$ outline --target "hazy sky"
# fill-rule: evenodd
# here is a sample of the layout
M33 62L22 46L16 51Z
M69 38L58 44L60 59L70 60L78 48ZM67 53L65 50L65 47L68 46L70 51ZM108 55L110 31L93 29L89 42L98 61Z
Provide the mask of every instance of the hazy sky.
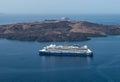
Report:
M120 14L120 0L0 0L0 11L1 13L12 14Z

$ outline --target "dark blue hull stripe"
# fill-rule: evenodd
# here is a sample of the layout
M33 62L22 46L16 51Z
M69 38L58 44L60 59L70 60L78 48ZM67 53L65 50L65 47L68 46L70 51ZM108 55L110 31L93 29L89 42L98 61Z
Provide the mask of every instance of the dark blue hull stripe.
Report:
M84 53L57 53L45 52L39 52L39 55L44 56L82 56L87 57L88 56L92 57L93 55L93 53L88 54Z

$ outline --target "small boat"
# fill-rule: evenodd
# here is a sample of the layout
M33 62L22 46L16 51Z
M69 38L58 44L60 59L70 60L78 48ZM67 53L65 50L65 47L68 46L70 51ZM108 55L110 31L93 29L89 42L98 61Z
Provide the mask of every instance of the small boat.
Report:
M47 46L40 50L39 51L39 55L44 56L80 56L89 57L87 56L92 57L93 56L93 52L89 49L87 45L82 46L76 45L70 45L72 46L64 45L58 45L58 46L54 44L50 44L52 45Z

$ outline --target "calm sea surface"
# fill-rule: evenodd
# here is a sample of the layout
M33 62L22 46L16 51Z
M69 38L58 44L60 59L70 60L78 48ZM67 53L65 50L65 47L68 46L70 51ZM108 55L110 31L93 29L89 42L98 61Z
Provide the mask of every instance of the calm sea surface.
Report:
M43 56L39 56L38 51L39 49L52 43L53 42L43 43L34 42L30 42L24 41L26 42L12 40L0 39L0 82L120 82L120 36L108 36L110 37L91 38L93 39L89 41L79 42L55 42L55 44L64 44L66 43L71 45L72 44L78 44L82 45L87 44L94 53L94 57L92 58L86 57L88 58L82 57L62 57L48 56L50 57ZM113 16L109 17L107 16L102 17L96 16L92 18L90 17L92 16L85 17L84 16L82 17L76 16L75 20L76 19L78 18L84 20L88 20L92 22L95 22L105 24L120 24L120 16ZM13 18L4 20L6 19L4 18L6 17L0 18L0 22L1 24L5 24L19 22L27 22L38 21L38 20L39 16L35 18L34 17L36 16L33 16L33 21L31 17L27 19L28 18L19 17L15 18L13 15ZM71 15L71 19L73 19L72 17ZM10 17L9 15L8 18ZM104 19L106 20L101 20Z
M76 20L89 21L94 23L107 24L116 24L114 25L119 24L120 26L120 15L0 15L0 24L7 24L16 23L29 22L33 22L42 21L46 19L50 20L55 19L61 19L63 17L67 17L71 20Z

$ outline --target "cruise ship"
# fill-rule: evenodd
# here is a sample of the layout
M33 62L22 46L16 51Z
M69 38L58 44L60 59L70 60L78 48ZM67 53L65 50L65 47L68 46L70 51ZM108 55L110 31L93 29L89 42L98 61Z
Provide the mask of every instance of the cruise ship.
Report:
M93 52L89 49L87 45L82 46L76 45L70 45L72 46L64 45L58 45L52 44L48 46L47 46L40 50L39 51L39 55L44 56L42 55L47 56L80 56L89 57L87 56L92 57L93 56Z

